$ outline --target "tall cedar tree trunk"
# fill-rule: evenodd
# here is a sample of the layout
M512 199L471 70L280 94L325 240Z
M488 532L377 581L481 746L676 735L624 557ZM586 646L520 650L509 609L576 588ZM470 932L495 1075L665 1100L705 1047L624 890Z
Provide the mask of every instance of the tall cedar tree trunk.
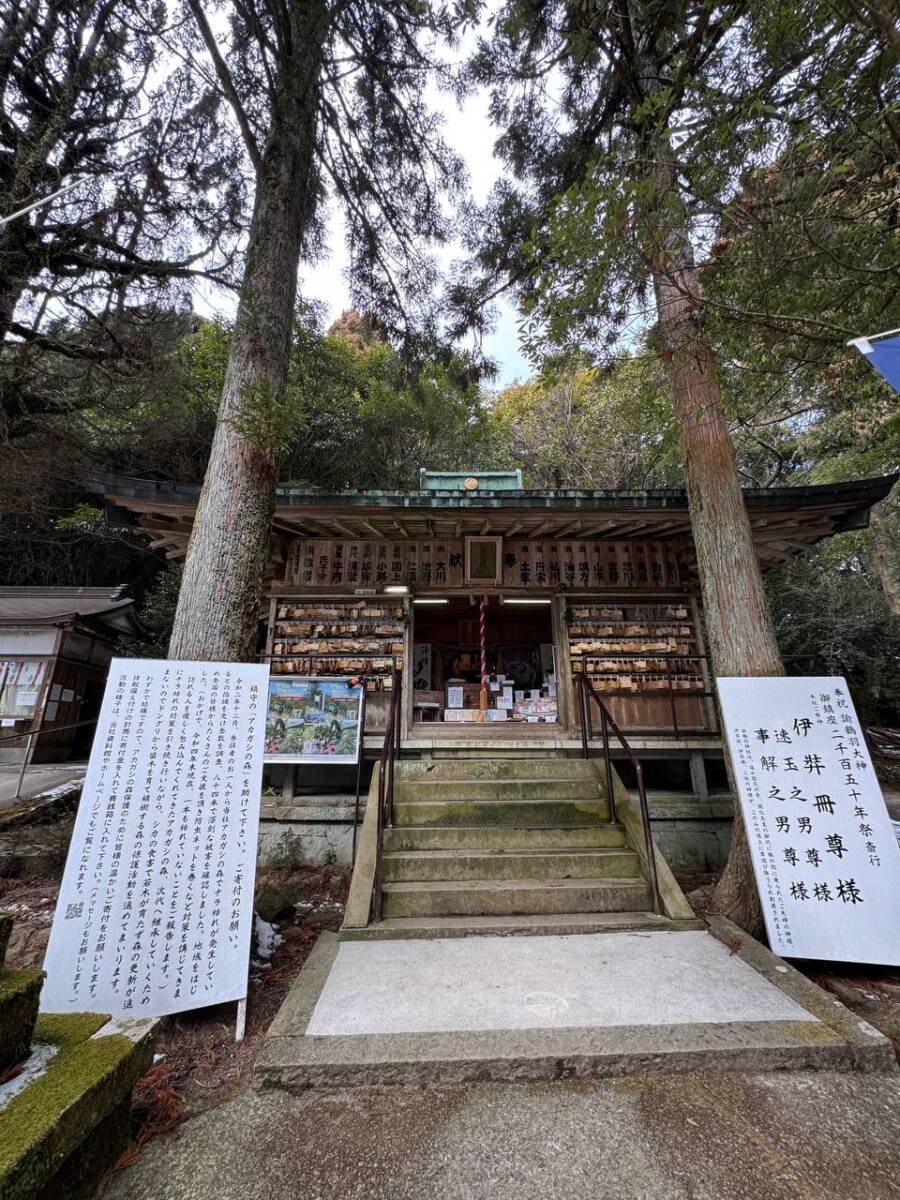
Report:
M702 331L699 313L700 287L688 234L689 221L678 186L670 145L665 140L654 149L653 198L649 208L654 255L653 276L660 331L671 382L713 669L718 676L781 676L784 672L741 489L734 449L726 422L713 352ZM712 898L712 908L755 935L762 931L763 921L744 826L736 802L731 851ZM737 798L736 781L728 761L730 788Z
M898 536L900 532L900 490L896 486L890 495L873 510L871 551L873 564L879 577L885 601L891 612L900 616L900 546Z
M316 4L318 22L308 13L297 36L306 58L290 60L276 85L269 135L262 155L249 234L245 270L209 462L192 529L169 649L169 658L218 661L247 661L254 657L264 576L268 560L275 501L278 449L266 428L266 415L282 398L288 371L300 250L315 205L315 117L321 68L321 48L325 33L323 6Z

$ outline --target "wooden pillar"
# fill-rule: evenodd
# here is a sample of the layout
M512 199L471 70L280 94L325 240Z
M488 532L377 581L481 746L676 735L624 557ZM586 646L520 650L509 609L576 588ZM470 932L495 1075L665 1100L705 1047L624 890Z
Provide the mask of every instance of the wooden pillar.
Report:
M282 788L282 802L287 804L292 802L295 794L296 776L296 764L288 764L283 768L284 772Z
M556 594L552 597L551 620L555 657L558 715L558 721L564 727L573 732L577 729L576 714L577 706L573 704L573 676L566 615L566 597Z
M689 764L692 789L699 800L705 804L709 798L708 784L705 767L705 761L702 751L690 751Z

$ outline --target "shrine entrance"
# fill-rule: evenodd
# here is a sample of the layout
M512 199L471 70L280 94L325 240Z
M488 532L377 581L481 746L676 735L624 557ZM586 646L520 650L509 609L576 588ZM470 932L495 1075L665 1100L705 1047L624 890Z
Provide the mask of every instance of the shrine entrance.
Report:
M558 719L557 690L558 674L552 615L553 602L550 596L510 597L495 592L484 594L416 597L412 604L412 649L411 670L413 722L471 729L474 724L490 724L494 731L532 726L556 725ZM482 698L483 677L486 684L486 698Z

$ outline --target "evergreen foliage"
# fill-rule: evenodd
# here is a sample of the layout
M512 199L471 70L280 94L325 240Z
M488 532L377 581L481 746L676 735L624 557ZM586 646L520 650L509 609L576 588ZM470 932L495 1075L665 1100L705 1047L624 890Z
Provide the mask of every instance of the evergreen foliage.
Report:
M900 617L890 612L885 603L876 570L872 567L867 540L847 533L824 544L813 553L778 567L767 576L767 585L779 639L790 674L846 676L862 723L897 726L900 715Z
M185 65L168 61L158 31L167 23L164 3L145 5L126 0L11 0L0 34L0 208L7 217L64 189L61 195L0 226L0 446L14 440L25 426L58 412L59 397L40 385L41 370L32 357L37 351L46 370L50 354L102 370L112 363L131 361L131 322L124 315L126 306L141 306L148 317L158 307L173 308L191 280L203 276L233 283L234 257L245 197L243 179L215 92ZM78 389L71 389L66 403L78 403Z
M899 166L900 100L896 33L881 4L803 0L796 3L504 0L462 81L446 63L477 4L276 4L270 0L184 4L167 25L161 5L13 1L0 37L0 206L4 215L79 179L65 196L0 230L0 583L130 583L142 595L156 653L164 648L179 576L138 537L109 529L79 482L84 468L199 484L206 470L235 329L192 314L186 288L200 274L236 286L244 258L235 251L250 219L248 180L271 179L272 164L298 131L310 134L298 212L301 260L315 262L332 214L345 216L354 309L327 331L317 310L286 298L284 387L267 378L249 387L232 425L273 456L272 480L322 487L414 488L419 468L524 467L527 487L640 488L683 485L684 476L652 286L661 231L688 228L699 279L693 319L713 353L742 483L759 487L877 475L900 466L900 418L895 396L845 340L900 324ZM898 606L900 525L896 500L876 514L872 532L827 542L809 558L773 571L766 582L783 651L848 674L864 712L889 724L896 709L896 629L883 598ZM453 235L458 211L475 260L451 278L452 334L489 325L492 298L504 287L516 289L539 370L532 380L490 394L473 358L445 346L434 249ZM432 87L489 86L507 174L481 214L466 206L461 163L445 144L428 93ZM678 185L666 200L651 169L666 135ZM264 350L272 322L248 292L248 310ZM301 96L288 86L299 74L315 83Z

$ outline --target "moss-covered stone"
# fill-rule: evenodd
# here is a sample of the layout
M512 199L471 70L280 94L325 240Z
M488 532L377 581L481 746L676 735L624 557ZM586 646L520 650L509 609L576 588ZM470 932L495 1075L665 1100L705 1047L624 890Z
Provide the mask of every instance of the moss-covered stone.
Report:
M257 890L254 901L255 910L261 919L267 922L271 922L277 920L279 916L289 912L293 909L300 897L300 882L289 880L263 884Z
M37 1016L41 990L44 976L42 971L2 971L0 975L0 1072L16 1063L28 1053Z
M129 1095L91 1131L91 1135L71 1154L64 1160L54 1174L35 1194L34 1200L83 1200L94 1195L97 1186L104 1174L115 1166L131 1142L131 1099Z
M38 1016L33 1035L33 1042L55 1044L62 1050L71 1048L86 1040L108 1023L110 1019L108 1014L86 1013L43 1013Z
M152 1039L148 1036L136 1043L122 1033L79 1040L87 1025L82 1014L77 1014L71 1028L60 1027L64 1046L44 1073L9 1103L0 1122L0 1197L4 1200L30 1200L40 1195L66 1162L117 1108L127 1099L136 1080L149 1069L152 1061ZM72 1018L61 1016L53 1020L65 1023Z
M5 911L0 910L0 970L3 967L12 929L13 919L12 914Z

